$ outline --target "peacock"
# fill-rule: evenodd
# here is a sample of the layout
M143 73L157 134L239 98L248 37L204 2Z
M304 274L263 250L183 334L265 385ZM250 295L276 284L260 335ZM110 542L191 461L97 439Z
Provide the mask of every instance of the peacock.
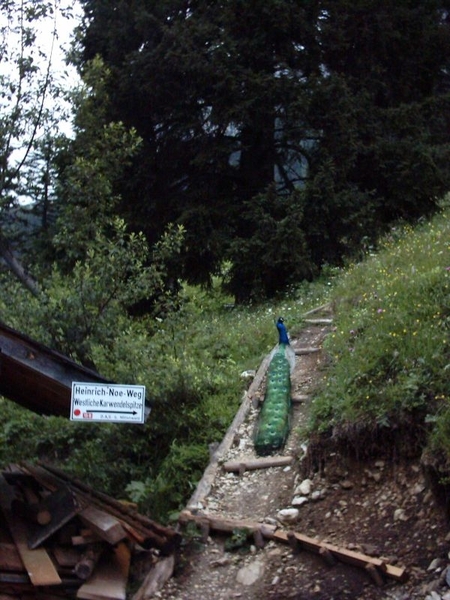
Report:
M291 373L295 365L295 354L292 348L283 318L279 317L276 323L280 341L273 351L271 356L267 374L265 397L257 422L254 435L254 444L256 453L262 456L267 455L283 447L286 441L290 428L291 398Z

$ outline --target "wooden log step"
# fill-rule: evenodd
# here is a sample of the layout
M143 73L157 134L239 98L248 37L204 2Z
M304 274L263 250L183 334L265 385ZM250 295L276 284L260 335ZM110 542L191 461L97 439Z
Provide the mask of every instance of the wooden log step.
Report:
M380 559L362 554L358 552L353 551L311 538L302 534L295 532L295 538L300 546L305 549L321 555L326 561L331 563L331 558L335 558L341 561L367 570L371 577L375 580L374 572L371 567L378 569L379 573L383 573L388 577L400 581L404 581L406 577L406 569L402 567L398 567L387 564ZM292 547L292 532L277 531L271 536L271 540L287 543ZM381 580L381 575L376 580Z
M223 469L227 472L242 472L248 470L255 470L274 467L286 466L291 464L294 459L292 456L281 456L279 457L271 457L256 459L245 459L238 461L229 461L223 464Z
M329 318L319 318L317 319L305 319L304 322L309 324L316 325L329 325L333 323L333 319Z
M311 398L307 395L299 395L291 397L291 402L294 404L300 404L308 401Z
M319 312L324 311L330 311L332 308L332 304L329 302L312 309L303 314L303 317L308 317L309 315L316 314Z
M304 355L321 352L321 348L315 347L304 347L302 348L298 348L294 349L296 357L297 356Z
M258 530L261 532L264 537L271 537L275 532L277 527L275 525L271 525L264 523L253 522L245 520L240 520L226 519L222 517L214 515L201 514L195 515L187 510L185 510L180 513L179 522L184 525L190 522L195 522L200 528L203 523L207 523L212 530L224 533L231 533L236 529L247 529L251 534Z

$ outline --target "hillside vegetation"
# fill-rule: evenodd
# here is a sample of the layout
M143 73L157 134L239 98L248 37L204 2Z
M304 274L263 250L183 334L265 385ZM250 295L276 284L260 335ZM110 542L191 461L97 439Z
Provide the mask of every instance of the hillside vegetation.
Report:
M319 392L313 403L310 428L313 434L321 434L360 456L372 452L386 452L392 456L427 453L435 460L439 457L440 469L446 470L450 457L450 339L450 224L448 208L430 222L424 222L413 230L410 226L394 228L382 242L378 251L370 254L362 261L343 270L334 282L331 298L335 308L335 332L327 338L325 345L330 362Z
M221 292L185 286L180 311L169 319L135 319L128 329L118 330L115 351L98 346L95 357L102 374L121 382L145 383L153 411L145 425L76 424L59 418L41 418L2 399L0 461L3 465L21 459L51 461L107 492L137 501L142 509L163 520L185 504L209 459L208 446L221 440L239 406L246 383L241 372L255 369L277 341L275 318L282 314L292 337L301 329L306 311L329 302L333 305L336 328L325 344L329 360L312 407L308 434L315 443L337 443L356 453L387 451L392 455L425 451L432 457L439 457L443 474L450 459L450 362L449 333L450 317L450 212L447 207L436 218L413 229L409 226L393 228L376 251L369 251L361 261L340 269L325 270L320 280L302 285L274 303L243 307L235 306Z

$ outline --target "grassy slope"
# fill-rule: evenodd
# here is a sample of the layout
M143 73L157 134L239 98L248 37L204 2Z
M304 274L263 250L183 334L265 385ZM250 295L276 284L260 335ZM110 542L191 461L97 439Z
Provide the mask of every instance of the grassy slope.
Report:
M408 227L394 230L384 241L379 251L345 270L336 281L331 295L336 307L336 331L328 338L326 346L331 362L319 394L313 403L311 432L329 434L358 450L371 439L404 444L400 450L421 452L424 445L450 460L450 341L450 213L447 209L429 223L421 225L414 230Z

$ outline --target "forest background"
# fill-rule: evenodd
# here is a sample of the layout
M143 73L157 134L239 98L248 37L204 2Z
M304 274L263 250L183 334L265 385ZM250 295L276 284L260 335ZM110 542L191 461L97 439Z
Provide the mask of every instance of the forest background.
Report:
M230 1L123 1L81 0L83 15L66 59L77 69L81 84L68 89L55 78L50 55L39 47L39 28L44 19L54 23L52 35L57 43L56 16L71 13L62 2L0 0L2 16L0 74L0 190L1 318L9 325L117 381L146 384L154 407L150 423L138 435L132 426L117 431L106 426L81 429L47 420L45 434L35 417L9 406L4 437L5 461L10 440L19 440L23 452L60 461L114 494L127 493L150 502L153 513L179 506L205 465L209 444L220 440L243 390L237 371L255 366L273 342L273 310L308 304L334 270L375 250L379 239L401 223L415 224L440 211L445 193L450 189L450 3L431 1L310 0ZM65 117L57 108L62 97L71 111L72 133L67 137L58 126ZM213 327L218 322L236 332L233 341ZM106 456L93 474L91 466L99 455Z

